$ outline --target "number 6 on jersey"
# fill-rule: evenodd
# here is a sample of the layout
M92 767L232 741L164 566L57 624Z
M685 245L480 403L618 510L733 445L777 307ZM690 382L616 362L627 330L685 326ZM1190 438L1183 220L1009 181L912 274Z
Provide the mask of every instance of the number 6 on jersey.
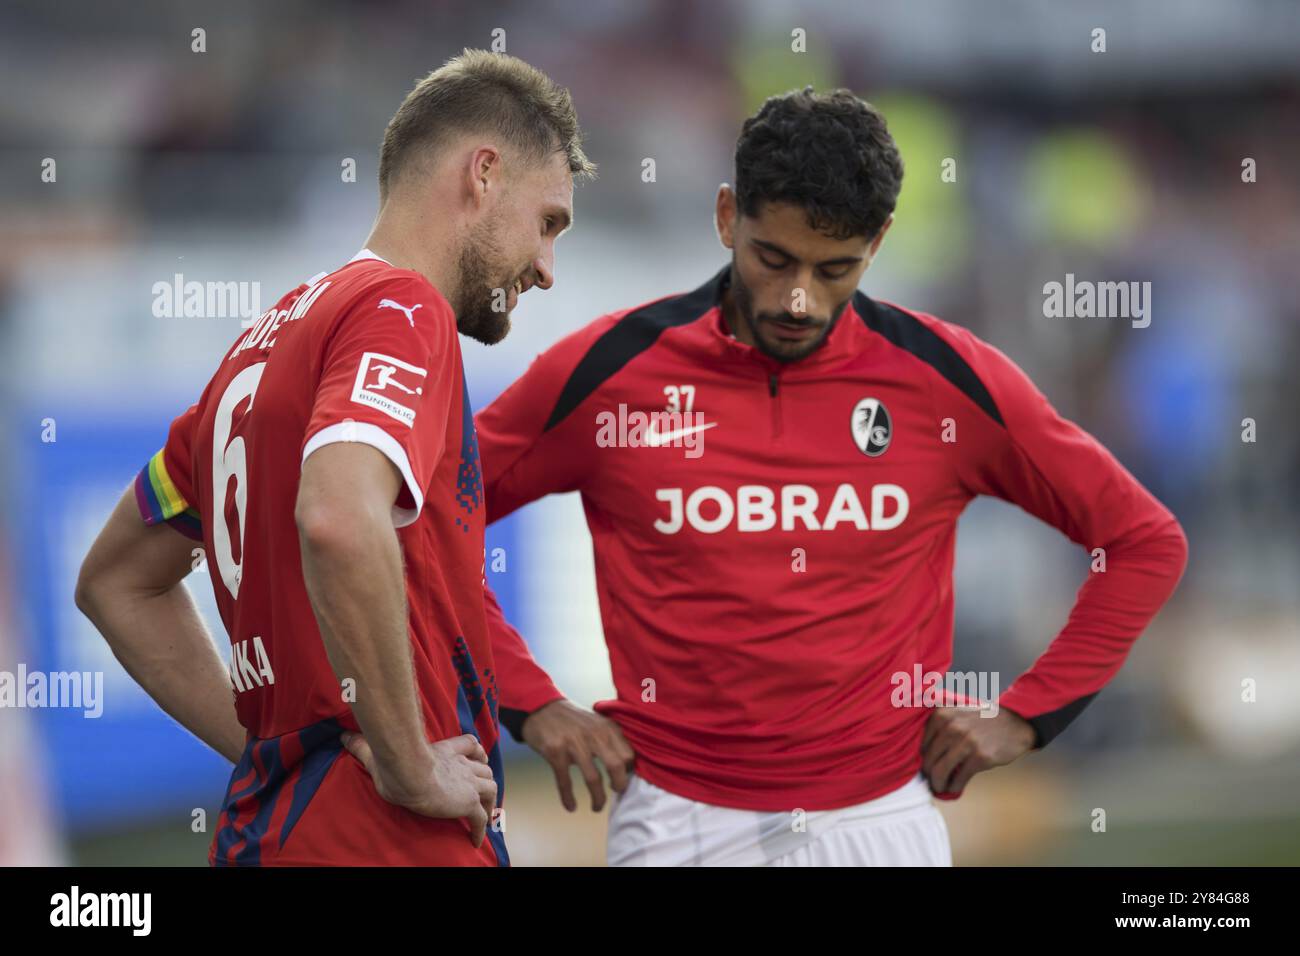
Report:
M212 499L214 516L213 529L214 558L222 580L233 598L238 598L244 554L244 534L247 497L247 466L245 442L242 437L230 438L235 411L248 399L245 415L251 413L253 399L267 363L262 362L243 369L230 383L219 402L213 425ZM224 517L224 507L230 478L235 480L234 503L239 527L240 561L235 561L228 522Z

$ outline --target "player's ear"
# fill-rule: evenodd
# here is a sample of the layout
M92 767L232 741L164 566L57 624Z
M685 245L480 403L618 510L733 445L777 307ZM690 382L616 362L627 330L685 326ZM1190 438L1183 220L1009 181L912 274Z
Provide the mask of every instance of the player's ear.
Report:
M475 205L481 204L487 197L489 193L500 189L502 185L502 155L499 149L490 144L482 144L475 148L470 155L466 174L468 187Z
M719 238L724 247L734 249L734 230L737 208L735 192L729 184L724 183L719 186L715 204L715 226Z
M896 216L892 213L881 227L877 235L872 241L869 248L869 257L874 258L883 242L884 238Z

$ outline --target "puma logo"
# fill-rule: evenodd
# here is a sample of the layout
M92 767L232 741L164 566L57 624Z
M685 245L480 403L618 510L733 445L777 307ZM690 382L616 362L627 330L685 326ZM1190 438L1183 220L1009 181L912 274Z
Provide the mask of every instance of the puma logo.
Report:
M423 306L418 303L413 306L408 308L391 299L386 298L379 301L378 308L392 308L403 312L406 316L412 328L414 327L414 323L413 312Z

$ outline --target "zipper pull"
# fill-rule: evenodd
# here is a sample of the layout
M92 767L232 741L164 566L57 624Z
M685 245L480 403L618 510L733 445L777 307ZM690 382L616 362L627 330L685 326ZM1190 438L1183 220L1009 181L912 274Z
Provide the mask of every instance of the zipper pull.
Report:
M778 378L776 373L769 373L769 392L771 397L777 397Z

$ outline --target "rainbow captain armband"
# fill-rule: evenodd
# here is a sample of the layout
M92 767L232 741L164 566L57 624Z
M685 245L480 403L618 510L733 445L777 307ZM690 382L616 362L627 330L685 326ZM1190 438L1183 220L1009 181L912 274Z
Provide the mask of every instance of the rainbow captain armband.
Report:
M143 519L148 526L166 522L180 533L194 540L202 541L202 527L199 514L181 495L168 472L163 450L159 450L149 461L137 476L134 488L137 505Z

